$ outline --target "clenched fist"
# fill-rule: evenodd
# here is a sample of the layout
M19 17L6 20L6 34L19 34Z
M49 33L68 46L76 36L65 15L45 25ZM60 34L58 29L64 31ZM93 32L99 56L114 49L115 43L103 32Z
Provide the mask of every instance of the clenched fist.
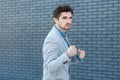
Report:
M69 58L74 56L76 54L77 50L75 46L73 45L71 45L67 50L67 55Z
M67 50L67 56L70 58L76 55L77 54L81 60L82 59L85 57L85 51L83 50L78 49L78 51L74 45L71 45Z
M78 49L78 52L77 52L79 56L80 59L83 59L85 56L85 51L83 50Z

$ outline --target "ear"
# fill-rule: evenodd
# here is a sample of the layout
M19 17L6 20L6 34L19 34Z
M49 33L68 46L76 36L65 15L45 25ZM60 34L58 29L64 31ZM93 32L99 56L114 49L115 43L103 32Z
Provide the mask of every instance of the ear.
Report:
M54 22L57 23L58 23L58 19L56 18L54 18Z

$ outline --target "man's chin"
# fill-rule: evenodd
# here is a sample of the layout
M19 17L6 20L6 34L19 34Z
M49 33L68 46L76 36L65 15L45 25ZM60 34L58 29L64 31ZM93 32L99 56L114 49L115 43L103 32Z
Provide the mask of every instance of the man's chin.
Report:
M72 27L68 26L67 29L68 30Z
M65 30L70 30L70 28L69 28Z
M64 30L70 30L71 27L69 26L65 26Z

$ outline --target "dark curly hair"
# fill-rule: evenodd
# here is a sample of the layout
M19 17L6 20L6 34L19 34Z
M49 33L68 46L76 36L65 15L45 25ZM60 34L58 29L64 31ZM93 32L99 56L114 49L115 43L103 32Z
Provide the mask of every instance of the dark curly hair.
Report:
M71 12L73 15L73 9L68 5L60 5L62 6L58 6L53 12L53 18L59 18L61 13L64 12Z

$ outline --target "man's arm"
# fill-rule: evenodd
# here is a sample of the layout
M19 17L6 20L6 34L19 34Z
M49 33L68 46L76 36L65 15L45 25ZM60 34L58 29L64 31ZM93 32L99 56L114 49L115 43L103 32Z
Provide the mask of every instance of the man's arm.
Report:
M44 54L43 53L45 61L45 66L47 67L48 71L53 72L57 70L64 65L65 65L64 62L69 61L69 59L66 52L62 53L60 53L60 48L59 50L60 46L59 48L58 45L56 43L55 44L53 40L48 40L50 41L46 41L44 46L45 46L44 50L43 48ZM60 55L61 54L63 55Z

